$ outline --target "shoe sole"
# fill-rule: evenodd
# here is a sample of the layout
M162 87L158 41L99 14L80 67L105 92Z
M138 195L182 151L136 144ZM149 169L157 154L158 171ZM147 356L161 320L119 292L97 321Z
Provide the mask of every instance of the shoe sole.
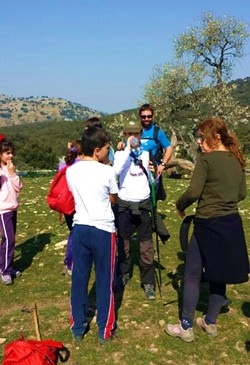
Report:
M183 341L189 343L194 341L194 337L189 339L184 339L183 336L182 338L180 334L175 334L171 332L168 331L167 327L165 327L165 332L169 335L173 337L179 338Z

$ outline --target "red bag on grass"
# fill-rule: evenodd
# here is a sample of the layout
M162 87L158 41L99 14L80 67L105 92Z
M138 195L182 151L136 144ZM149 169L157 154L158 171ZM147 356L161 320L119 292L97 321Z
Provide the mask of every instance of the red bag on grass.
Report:
M65 166L64 168L57 172L51 184L49 193L46 198L48 204L51 209L59 212L65 214L70 215L74 212L75 208L75 205L73 196L70 190L69 190L66 178L66 171L68 167L69 166Z
M53 365L57 364L58 357L63 360L62 355L60 355L60 351L66 351L68 357L69 357L69 353L67 349L63 345L61 342L57 342L52 340L45 340L41 341L33 340L29 340L25 341L23 336L20 336L20 339L12 342L5 346L4 355L4 359L2 365Z

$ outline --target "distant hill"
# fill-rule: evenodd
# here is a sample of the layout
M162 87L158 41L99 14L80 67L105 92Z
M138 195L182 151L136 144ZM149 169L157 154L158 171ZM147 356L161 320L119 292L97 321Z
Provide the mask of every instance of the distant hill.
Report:
M12 97L5 95L0 95L0 127L41 122L71 121L84 120L93 116L102 117L108 114L81 105L81 104L72 102L61 98L50 98L46 96L36 97L32 96L28 97ZM233 93L237 100L243 105L250 105L250 77L245 77L247 78L234 80L229 83L235 87ZM130 109L132 110L121 111L120 113L128 115L138 110ZM185 111L184 114L189 112Z
M249 106L250 104L250 77L247 77L243 79L237 79L229 83L230 85L234 85L235 87L233 93L234 95L242 105Z
M36 97L31 96L29 97L11 97L4 95L0 95L0 126L7 126L30 123L54 121L67 121L84 120L90 117L95 116L99 117L105 114L101 112L91 109L78 103L71 102L61 98L50 98L46 96Z

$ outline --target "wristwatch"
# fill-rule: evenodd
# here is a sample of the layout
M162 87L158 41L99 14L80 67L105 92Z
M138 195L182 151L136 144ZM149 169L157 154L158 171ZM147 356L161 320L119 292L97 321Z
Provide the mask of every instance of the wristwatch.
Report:
M160 164L165 167L166 167L166 163L163 161L162 160Z

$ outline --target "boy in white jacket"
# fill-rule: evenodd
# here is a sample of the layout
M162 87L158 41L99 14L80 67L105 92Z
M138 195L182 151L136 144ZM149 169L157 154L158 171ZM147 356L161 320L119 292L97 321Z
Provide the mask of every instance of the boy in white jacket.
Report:
M118 259L121 272L122 272L124 285L130 273L131 269L131 260L130 239L133 232L133 227L135 226L140 244L140 270L141 284L145 291L146 299L150 300L155 299L155 280L154 257L154 249L152 239L151 203L149 182L151 178L151 171L153 167L149 160L149 152L144 151L140 148L141 124L138 122L130 122L125 125L123 131L124 137L127 141L125 150L115 152L114 167L116 173L119 177L118 210L118 223L119 245Z

